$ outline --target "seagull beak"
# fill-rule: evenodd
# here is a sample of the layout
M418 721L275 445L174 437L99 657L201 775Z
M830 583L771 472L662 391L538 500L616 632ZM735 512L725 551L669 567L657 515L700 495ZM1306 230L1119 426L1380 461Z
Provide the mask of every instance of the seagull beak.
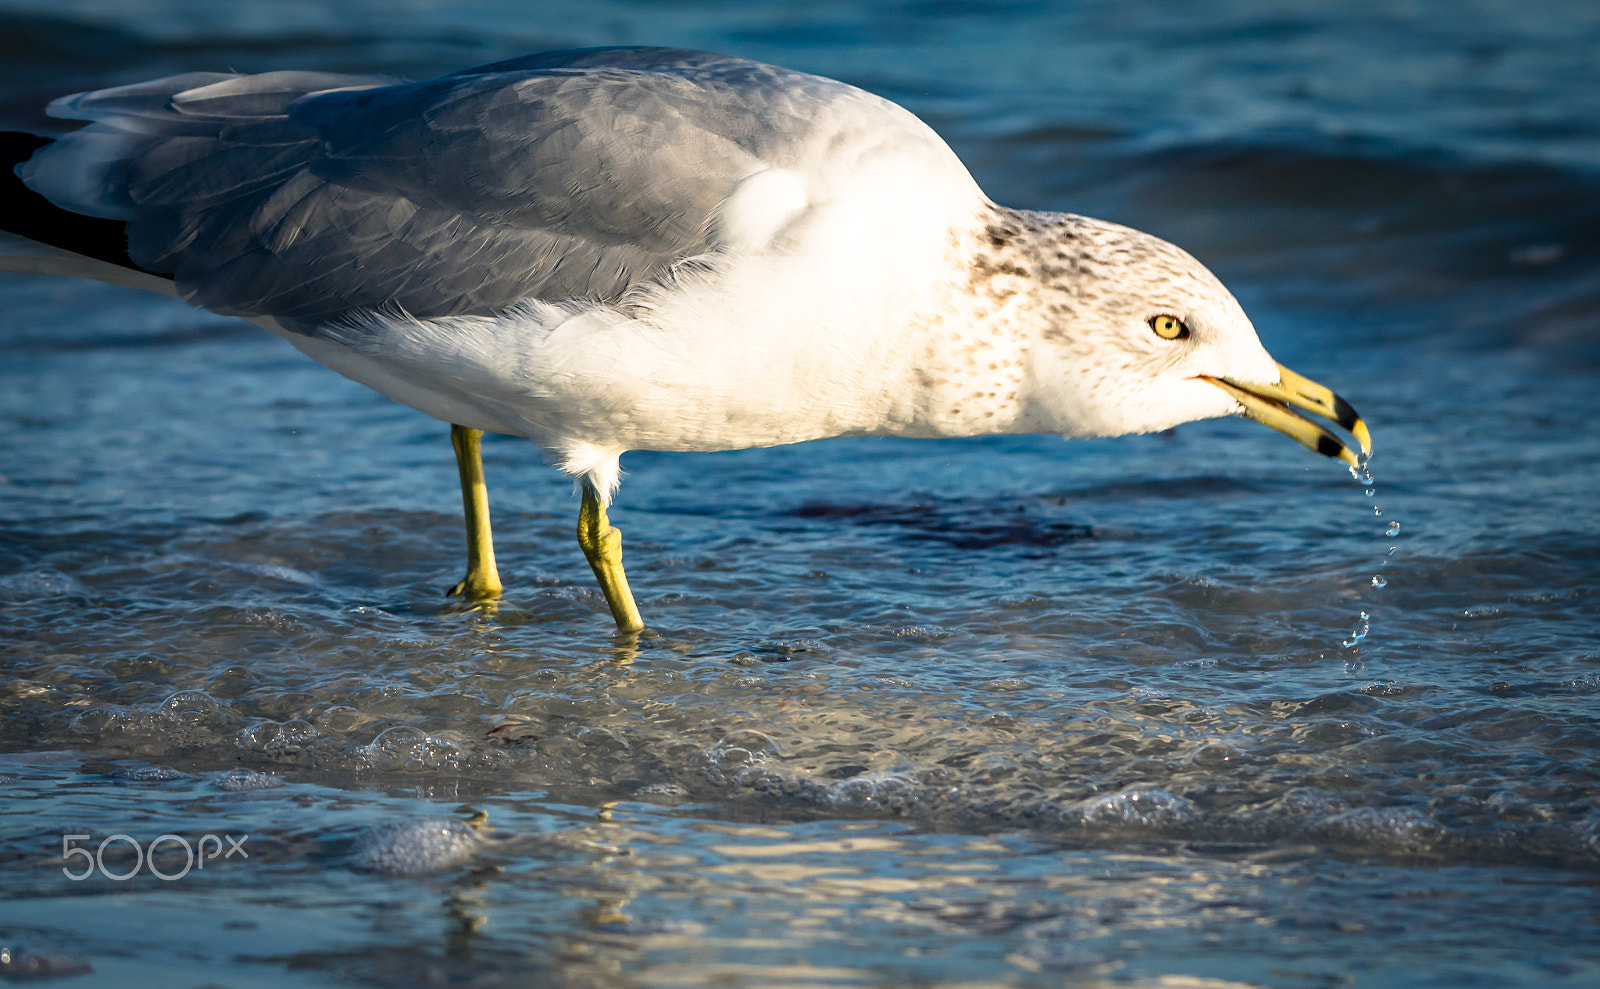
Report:
M1347 402L1329 389L1278 364L1282 380L1277 384L1246 383L1206 376L1200 378L1224 390L1240 404L1244 415L1286 434L1316 452L1341 460L1358 470L1371 453L1370 433L1363 420ZM1291 410L1291 406L1335 422L1352 436L1359 446L1359 452L1335 433Z

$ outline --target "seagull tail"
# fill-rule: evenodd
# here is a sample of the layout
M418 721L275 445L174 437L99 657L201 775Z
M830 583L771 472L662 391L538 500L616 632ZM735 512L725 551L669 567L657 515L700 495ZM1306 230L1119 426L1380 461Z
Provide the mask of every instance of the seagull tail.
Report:
M119 285L144 289L171 296L177 294L171 276L141 269L129 256L126 225L123 221L83 215L58 206L26 186L16 173L17 168L55 140L26 132L0 131L0 271L84 277Z

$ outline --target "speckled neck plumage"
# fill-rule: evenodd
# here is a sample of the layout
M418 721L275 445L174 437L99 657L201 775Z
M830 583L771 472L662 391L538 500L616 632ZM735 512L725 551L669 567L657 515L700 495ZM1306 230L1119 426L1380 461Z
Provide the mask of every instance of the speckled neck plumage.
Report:
M920 398L917 421L925 430L909 431L914 435L972 435L978 433L1027 432L1038 428L1023 399L1029 352L1038 341L1060 336L1076 304L1069 286L1074 269L1089 263L1087 228L1098 223L1073 214L1018 210L989 203L981 210L974 228L952 235L952 268L959 276L937 308L922 321L927 343L924 359L915 366Z

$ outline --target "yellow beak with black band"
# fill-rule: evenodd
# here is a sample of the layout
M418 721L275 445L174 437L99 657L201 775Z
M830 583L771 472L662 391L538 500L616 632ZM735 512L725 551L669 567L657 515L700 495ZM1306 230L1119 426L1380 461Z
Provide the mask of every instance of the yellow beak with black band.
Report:
M1346 401L1324 386L1302 376L1279 364L1281 378L1278 384L1245 383L1206 376L1200 378L1224 390L1242 406L1244 415L1286 434L1316 452L1341 460L1358 470L1371 452L1370 432L1362 419ZM1359 452L1341 437L1291 410L1290 406L1308 411L1336 423L1350 434L1359 446Z

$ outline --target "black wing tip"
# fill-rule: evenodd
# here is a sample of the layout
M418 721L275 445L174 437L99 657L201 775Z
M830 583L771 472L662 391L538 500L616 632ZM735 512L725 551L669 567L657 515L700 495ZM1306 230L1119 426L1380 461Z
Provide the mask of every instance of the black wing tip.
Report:
M30 158L38 150L54 142L53 138L22 131L0 131L0 166L9 171Z
M22 131L0 131L0 229L33 241L117 266L169 278L170 274L149 271L133 261L129 254L126 225L123 221L87 216L61 208L27 187L16 174L16 169L41 149L54 143L54 138Z

